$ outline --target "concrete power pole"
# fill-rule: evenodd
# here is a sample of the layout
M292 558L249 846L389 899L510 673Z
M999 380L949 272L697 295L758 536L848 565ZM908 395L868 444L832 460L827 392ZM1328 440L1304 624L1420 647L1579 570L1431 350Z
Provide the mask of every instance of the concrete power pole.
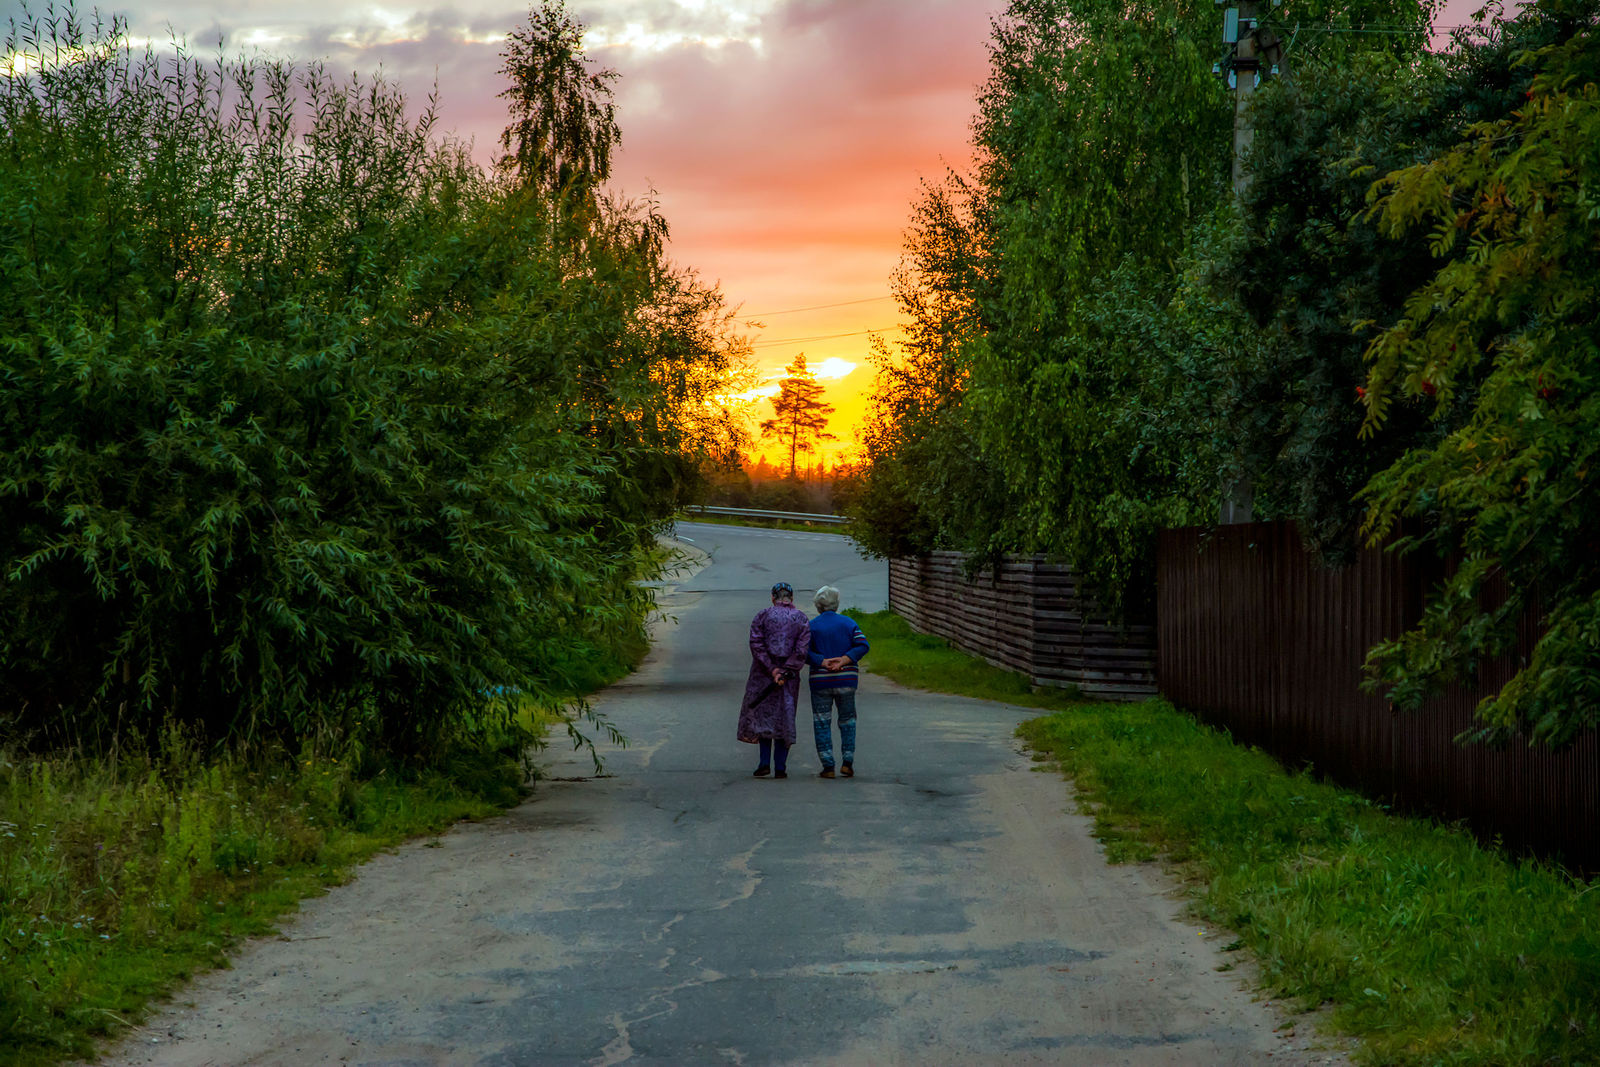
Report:
M1232 187L1236 200L1242 200L1249 188L1250 176L1245 163L1253 138L1253 97L1263 77L1277 73L1281 49L1275 34L1261 28L1259 12L1262 3L1257 0L1239 0L1236 6L1227 6L1224 12L1223 39L1232 51L1213 70L1228 81L1233 92L1234 113L1233 134ZM1227 489L1220 504L1219 525L1253 522L1253 486L1249 473L1241 473ZM1270 0L1275 7L1282 0ZM1221 7L1227 0L1216 0Z
M1234 111L1234 127L1232 173L1232 185L1236 198L1242 198L1248 190L1249 180L1245 160L1252 142L1254 130L1250 107L1259 80L1260 62L1256 52L1257 3L1252 0L1243 0L1237 6L1226 9L1224 20L1224 40L1228 40L1231 34L1234 51L1229 64L1229 70L1233 77Z

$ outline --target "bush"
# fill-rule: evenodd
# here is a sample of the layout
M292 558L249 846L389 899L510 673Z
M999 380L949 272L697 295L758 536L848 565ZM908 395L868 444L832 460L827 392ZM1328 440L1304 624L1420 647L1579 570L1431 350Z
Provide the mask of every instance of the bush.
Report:
M71 13L11 28L0 93L0 551L0 740L104 747L129 730L152 742L170 720L208 739L299 745L322 734L423 756L462 736L493 737L512 727L519 698L556 701L584 659L638 638L648 601L633 585L652 524L669 515L689 432L674 415L697 408L721 364L705 326L719 299L659 261L661 220L614 205L581 236L547 198L480 171L461 146L433 139L431 110L410 121L402 95L378 80L335 84L321 68L251 60L211 65L130 52L119 24L86 31Z

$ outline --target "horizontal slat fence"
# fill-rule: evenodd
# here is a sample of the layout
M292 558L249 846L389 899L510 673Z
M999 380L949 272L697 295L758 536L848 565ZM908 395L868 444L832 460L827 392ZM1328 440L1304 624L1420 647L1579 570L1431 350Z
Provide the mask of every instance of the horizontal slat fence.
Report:
M1310 559L1290 522L1163 531L1158 547L1157 672L1162 692L1174 702L1292 764L1308 763L1335 779L1449 819L1464 819L1480 832L1518 847L1558 856L1585 870L1600 869L1600 745L1592 732L1558 754L1520 744L1501 749L1455 743L1454 738L1474 725L1474 710L1482 697L1497 690L1517 669L1512 658L1484 666L1478 687L1450 686L1414 712L1397 712L1386 700L1359 691L1365 653L1380 641L1397 635L1420 616L1424 596L1443 576L1434 564L1365 549L1349 567L1325 570ZM1532 618L1523 626L1523 657L1538 637Z
M955 552L937 552L921 557L891 560L889 571L889 605L915 629L946 638L962 650L1029 676L1035 685L1055 687L1077 686L1087 695L1108 699L1140 699L1155 694L1154 628L1142 619L1118 627L1081 595L1071 568L1035 557L1007 557L999 568L969 581L964 572L965 556Z

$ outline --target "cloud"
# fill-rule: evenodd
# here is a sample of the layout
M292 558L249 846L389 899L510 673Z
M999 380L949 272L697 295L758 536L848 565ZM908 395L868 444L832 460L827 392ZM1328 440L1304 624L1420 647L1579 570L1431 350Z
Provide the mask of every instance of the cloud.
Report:
M835 380L845 378L858 367L858 363L834 357L830 357L814 365L807 365L812 376L820 380ZM765 376L768 381L787 378L787 370L777 370ZM764 396L775 395L778 390L774 387L763 387L754 392Z
M849 376L860 364L835 357L831 357L810 368L816 377L823 380L836 380Z
M673 229L674 254L722 282L732 302L780 308L882 294L898 257L904 227L922 178L939 179L947 164L966 167L975 90L987 74L988 7L968 0L815 2L792 0L771 6L754 29L762 44L734 43L714 49L690 45L605 58L623 73L618 88L623 140L614 176L629 191L655 190ZM881 308L869 323L856 308L788 332L809 335L883 326Z

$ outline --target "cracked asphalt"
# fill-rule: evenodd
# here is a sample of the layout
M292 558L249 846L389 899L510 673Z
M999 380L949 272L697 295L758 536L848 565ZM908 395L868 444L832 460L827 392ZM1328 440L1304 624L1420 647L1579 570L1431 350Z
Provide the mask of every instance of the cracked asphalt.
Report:
M845 604L878 609L886 598L885 566L860 560L845 538L681 523L678 533L710 561L661 591L665 618L646 664L594 703L630 737L626 749L606 749L603 777L581 754L559 754L530 800L499 819L465 826L374 859L351 883L306 903L278 936L244 946L231 969L204 976L106 1055L111 1064L539 1065L544 1064L1260 1064L1345 1062L1246 990L1219 947L1232 936L1185 919L1169 882L1153 867L1107 866L1058 774L1036 772L1011 735L1027 709L903 689L869 673L862 684L856 778L822 781L804 720L786 781L752 779L754 748L734 740L749 621L779 577L795 584L802 607L820 583L839 585Z

